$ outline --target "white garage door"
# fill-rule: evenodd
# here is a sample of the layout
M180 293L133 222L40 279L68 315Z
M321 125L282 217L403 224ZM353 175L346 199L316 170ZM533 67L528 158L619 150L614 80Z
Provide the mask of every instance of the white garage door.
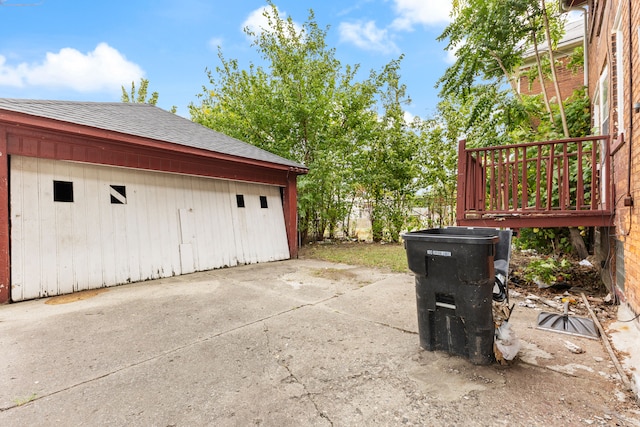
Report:
M12 156L10 164L11 232L11 299L17 301L176 275L233 265L288 259L289 252L279 187L172 174L16 156Z

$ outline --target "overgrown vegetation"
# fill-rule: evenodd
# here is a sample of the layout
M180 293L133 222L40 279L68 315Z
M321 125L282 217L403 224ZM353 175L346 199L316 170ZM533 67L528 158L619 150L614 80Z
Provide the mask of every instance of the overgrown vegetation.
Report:
M199 96L199 103L190 105L190 113L194 121L305 165L309 168L309 175L299 177L299 227L304 241L322 240L325 236L331 238L340 226L349 233L348 215L355 207L364 208L371 220L374 240L397 242L401 231L412 226L409 213L416 204L416 195L420 189L450 195L455 187L455 146L444 143L434 131L438 121L417 119L410 123L405 120L405 108L411 101L401 80L401 56L376 71L372 70L367 79L358 79L359 65L344 65L336 59L335 50L326 45L327 28L319 27L312 10L301 28L295 26L292 17L282 18L274 4L270 2L265 14L269 29L258 32L245 29L261 59L260 64L251 63L245 68L236 60L226 58L220 48L218 55L220 65L208 71L208 84Z
M572 267L571 262L565 259L557 260L548 256L548 258L538 259L533 260L524 268L524 278L541 286L547 286L559 282L564 282L570 278L570 271Z
M590 134L590 103L585 88L577 88L570 97L562 100L557 77L557 68L563 66L553 55L564 32L564 16L558 9L558 3L541 0L454 0L453 5L453 21L443 32L439 39L448 43L447 49L455 52L456 60L439 81L440 95L439 114L444 120L448 135L466 135L468 147L483 147L584 136ZM567 252L572 242L579 245L580 237L577 229L536 230L523 231L519 240L523 246L545 251ZM540 95L523 95L518 89L518 80L525 74L529 83L547 81L551 85L542 84ZM582 47L568 58L568 68L575 70L583 65ZM525 56L534 60L536 64L522 69ZM535 180L533 167L529 175L529 181ZM577 248L584 252L584 244Z
M589 100L583 87L563 102L557 85L548 94L545 84L541 95L523 96L516 85L527 50L534 51L535 65L528 69L529 82L545 79L557 83L554 50L563 33L564 22L555 2L540 0L454 0L453 20L439 38L456 55L456 61L439 80L440 100L436 114L428 119L416 118L409 124L405 119L405 108L411 101L401 77L402 55L360 80L359 66L342 64L326 41L328 27L322 28L316 21L312 9L302 27L295 25L292 17L282 18L271 1L265 13L269 27L259 31L245 30L261 60L244 65L218 51L219 65L207 71L208 83L202 89L198 102L189 106L194 121L306 165L309 169L309 175L299 177L299 229L305 242L332 238L338 230L348 237L353 229L350 219L355 208L364 209L371 220L373 240L397 242L403 230L451 224L456 192L457 143L465 135L469 146L491 146L589 134ZM538 231L531 233L531 246L553 241L553 248L564 250L565 240L540 236ZM570 68L580 67L581 56L577 51L569 61ZM429 208L430 215L423 218L413 213L416 207Z
M407 264L406 254L403 245L399 244L351 243L343 243L335 243L309 244L301 248L300 256L303 258L314 258L332 262L386 269L396 272L409 272Z
M546 2L542 0L455 0L452 23L446 27L439 39L448 43L447 49L455 52L456 61L437 82L442 100L440 113L446 120L447 126L456 130L456 135L465 134L472 145L489 146L571 137L584 136L590 132L589 101L584 88L578 88L570 98L563 100L557 85L557 68L563 65L552 55L564 32L564 17L558 9L557 2ZM522 75L527 75L529 84L544 80L553 83L551 92L546 85L541 85L541 94L533 96L522 95L518 89L518 81ZM577 52L570 57L569 67L576 69L582 65L583 58ZM522 69L525 56L534 57L535 65ZM459 113L452 117L451 110Z
M519 231L519 236L513 240L517 249L524 250L531 249L541 254L567 254L572 251L572 247L569 232L567 228L526 228ZM581 233L585 233L584 227L580 227Z

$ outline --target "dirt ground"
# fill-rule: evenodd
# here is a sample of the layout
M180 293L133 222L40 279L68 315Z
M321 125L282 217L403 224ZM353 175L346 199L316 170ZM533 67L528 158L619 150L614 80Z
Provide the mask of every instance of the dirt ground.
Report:
M525 296L532 295L561 305L563 298L571 301L569 308L571 313L588 317L590 314L581 297L582 293L586 296L590 306L605 329L610 322L616 319L617 308L612 297L603 282L600 271L595 267L595 261L591 262L591 266L580 265L579 260L568 258L563 258L571 264L566 271L567 275L560 275L558 281L552 283L547 287L541 287L536 283L525 278L526 267L530 264L533 259L539 259L548 257L515 250L511 253L509 285L510 289Z

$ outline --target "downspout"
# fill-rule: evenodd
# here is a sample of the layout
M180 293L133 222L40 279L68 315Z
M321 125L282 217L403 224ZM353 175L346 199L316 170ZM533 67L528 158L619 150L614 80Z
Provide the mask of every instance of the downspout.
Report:
M583 25L583 85L588 88L588 84L589 80L588 78L589 70L589 58L588 47L587 32L588 16L587 12L588 10L587 6L578 6L566 7L564 1L560 0L560 8L562 12L578 11L582 12L584 24Z
M584 28L583 43L583 67L584 75L583 82L585 87L587 87L587 92L588 94L589 76L589 55L587 35L588 18L587 9L586 7L578 7L574 9L581 9L583 13Z
M628 25L628 42L629 46L628 50L629 62L629 81L628 85L629 89L629 135L628 142L629 146L628 151L628 162L627 185L627 193L624 202L624 206L633 207L633 198L631 194L632 162L633 126L634 121L633 118L634 107L633 98L633 65L632 42L632 0L628 0L628 7L629 5L628 16L629 20Z

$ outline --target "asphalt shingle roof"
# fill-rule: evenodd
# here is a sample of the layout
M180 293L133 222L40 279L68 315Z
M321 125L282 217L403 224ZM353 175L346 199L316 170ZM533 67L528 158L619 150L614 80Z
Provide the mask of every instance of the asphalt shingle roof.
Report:
M304 165L284 158L239 140L220 133L160 108L146 104L114 102L89 102L0 98L0 110L12 111L100 129L152 139L234 156L298 168L307 169Z

